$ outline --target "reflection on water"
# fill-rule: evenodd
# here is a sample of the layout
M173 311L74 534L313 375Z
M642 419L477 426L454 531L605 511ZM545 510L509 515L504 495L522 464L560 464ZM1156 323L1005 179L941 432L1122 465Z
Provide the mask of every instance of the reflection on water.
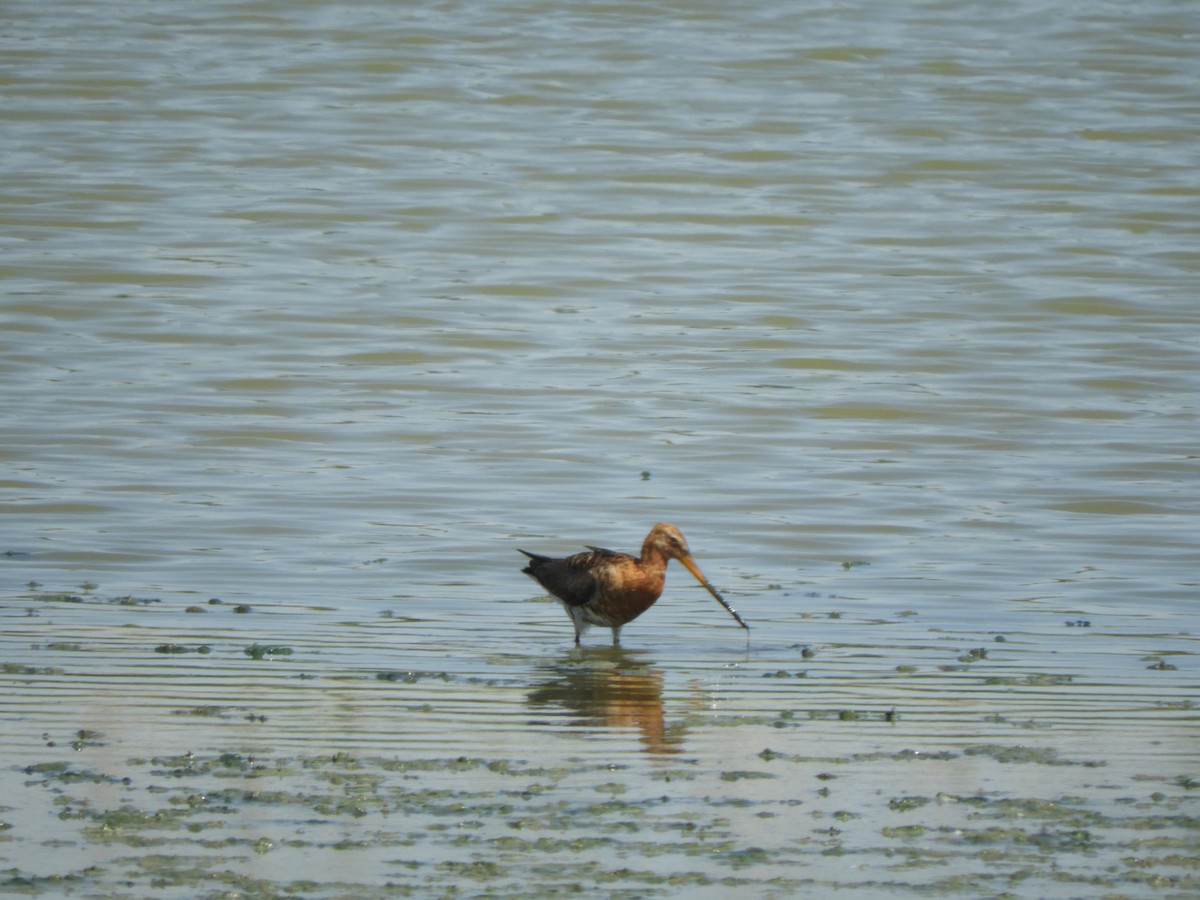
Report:
M550 707L567 712L575 724L602 727L636 732L646 751L653 754L679 753L682 749L686 732L683 725L668 725L664 713L663 692L664 680L662 670L655 668L650 654L616 647L573 649L556 662L539 668L552 673L551 677L537 683L529 693L528 702L532 708Z

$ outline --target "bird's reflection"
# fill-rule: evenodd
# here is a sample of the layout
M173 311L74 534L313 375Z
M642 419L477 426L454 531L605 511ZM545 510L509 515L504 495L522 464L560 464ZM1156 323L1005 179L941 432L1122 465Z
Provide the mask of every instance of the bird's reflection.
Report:
M685 730L682 725L668 726L665 722L662 697L663 672L653 667L647 653L627 651L619 647L590 647L582 651L576 650L541 668L551 675L531 690L527 701L532 708L557 708L565 711L580 725L595 725L637 732L646 752L654 754L668 754L682 752Z

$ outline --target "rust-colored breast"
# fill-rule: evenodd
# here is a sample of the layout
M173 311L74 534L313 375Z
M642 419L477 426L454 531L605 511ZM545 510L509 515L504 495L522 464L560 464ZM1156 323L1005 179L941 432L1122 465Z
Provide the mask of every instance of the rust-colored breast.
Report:
M594 616L594 624L609 626L622 625L634 620L652 606L661 595L664 583L663 575L649 570L639 565L637 560L627 557L618 561L614 560L597 572L599 590L588 605L588 612Z

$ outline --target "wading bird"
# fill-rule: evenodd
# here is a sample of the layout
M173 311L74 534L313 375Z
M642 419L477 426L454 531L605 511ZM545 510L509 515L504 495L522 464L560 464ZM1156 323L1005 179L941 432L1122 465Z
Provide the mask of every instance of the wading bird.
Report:
M619 644L620 628L637 618L657 601L663 591L668 560L677 559L746 630L750 628L698 569L681 531L674 524L660 523L653 526L643 543L640 558L589 545L589 551L558 559L521 550L532 561L522 570L562 603L575 626L575 644L579 646L581 634L592 624L612 628L614 646Z

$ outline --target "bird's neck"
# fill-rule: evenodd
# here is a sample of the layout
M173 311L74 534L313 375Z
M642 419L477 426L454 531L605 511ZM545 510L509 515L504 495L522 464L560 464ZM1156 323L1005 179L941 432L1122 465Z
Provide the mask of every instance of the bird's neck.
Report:
M659 545L647 539L643 545L640 557L640 563L645 571L661 576L665 574L668 558Z

